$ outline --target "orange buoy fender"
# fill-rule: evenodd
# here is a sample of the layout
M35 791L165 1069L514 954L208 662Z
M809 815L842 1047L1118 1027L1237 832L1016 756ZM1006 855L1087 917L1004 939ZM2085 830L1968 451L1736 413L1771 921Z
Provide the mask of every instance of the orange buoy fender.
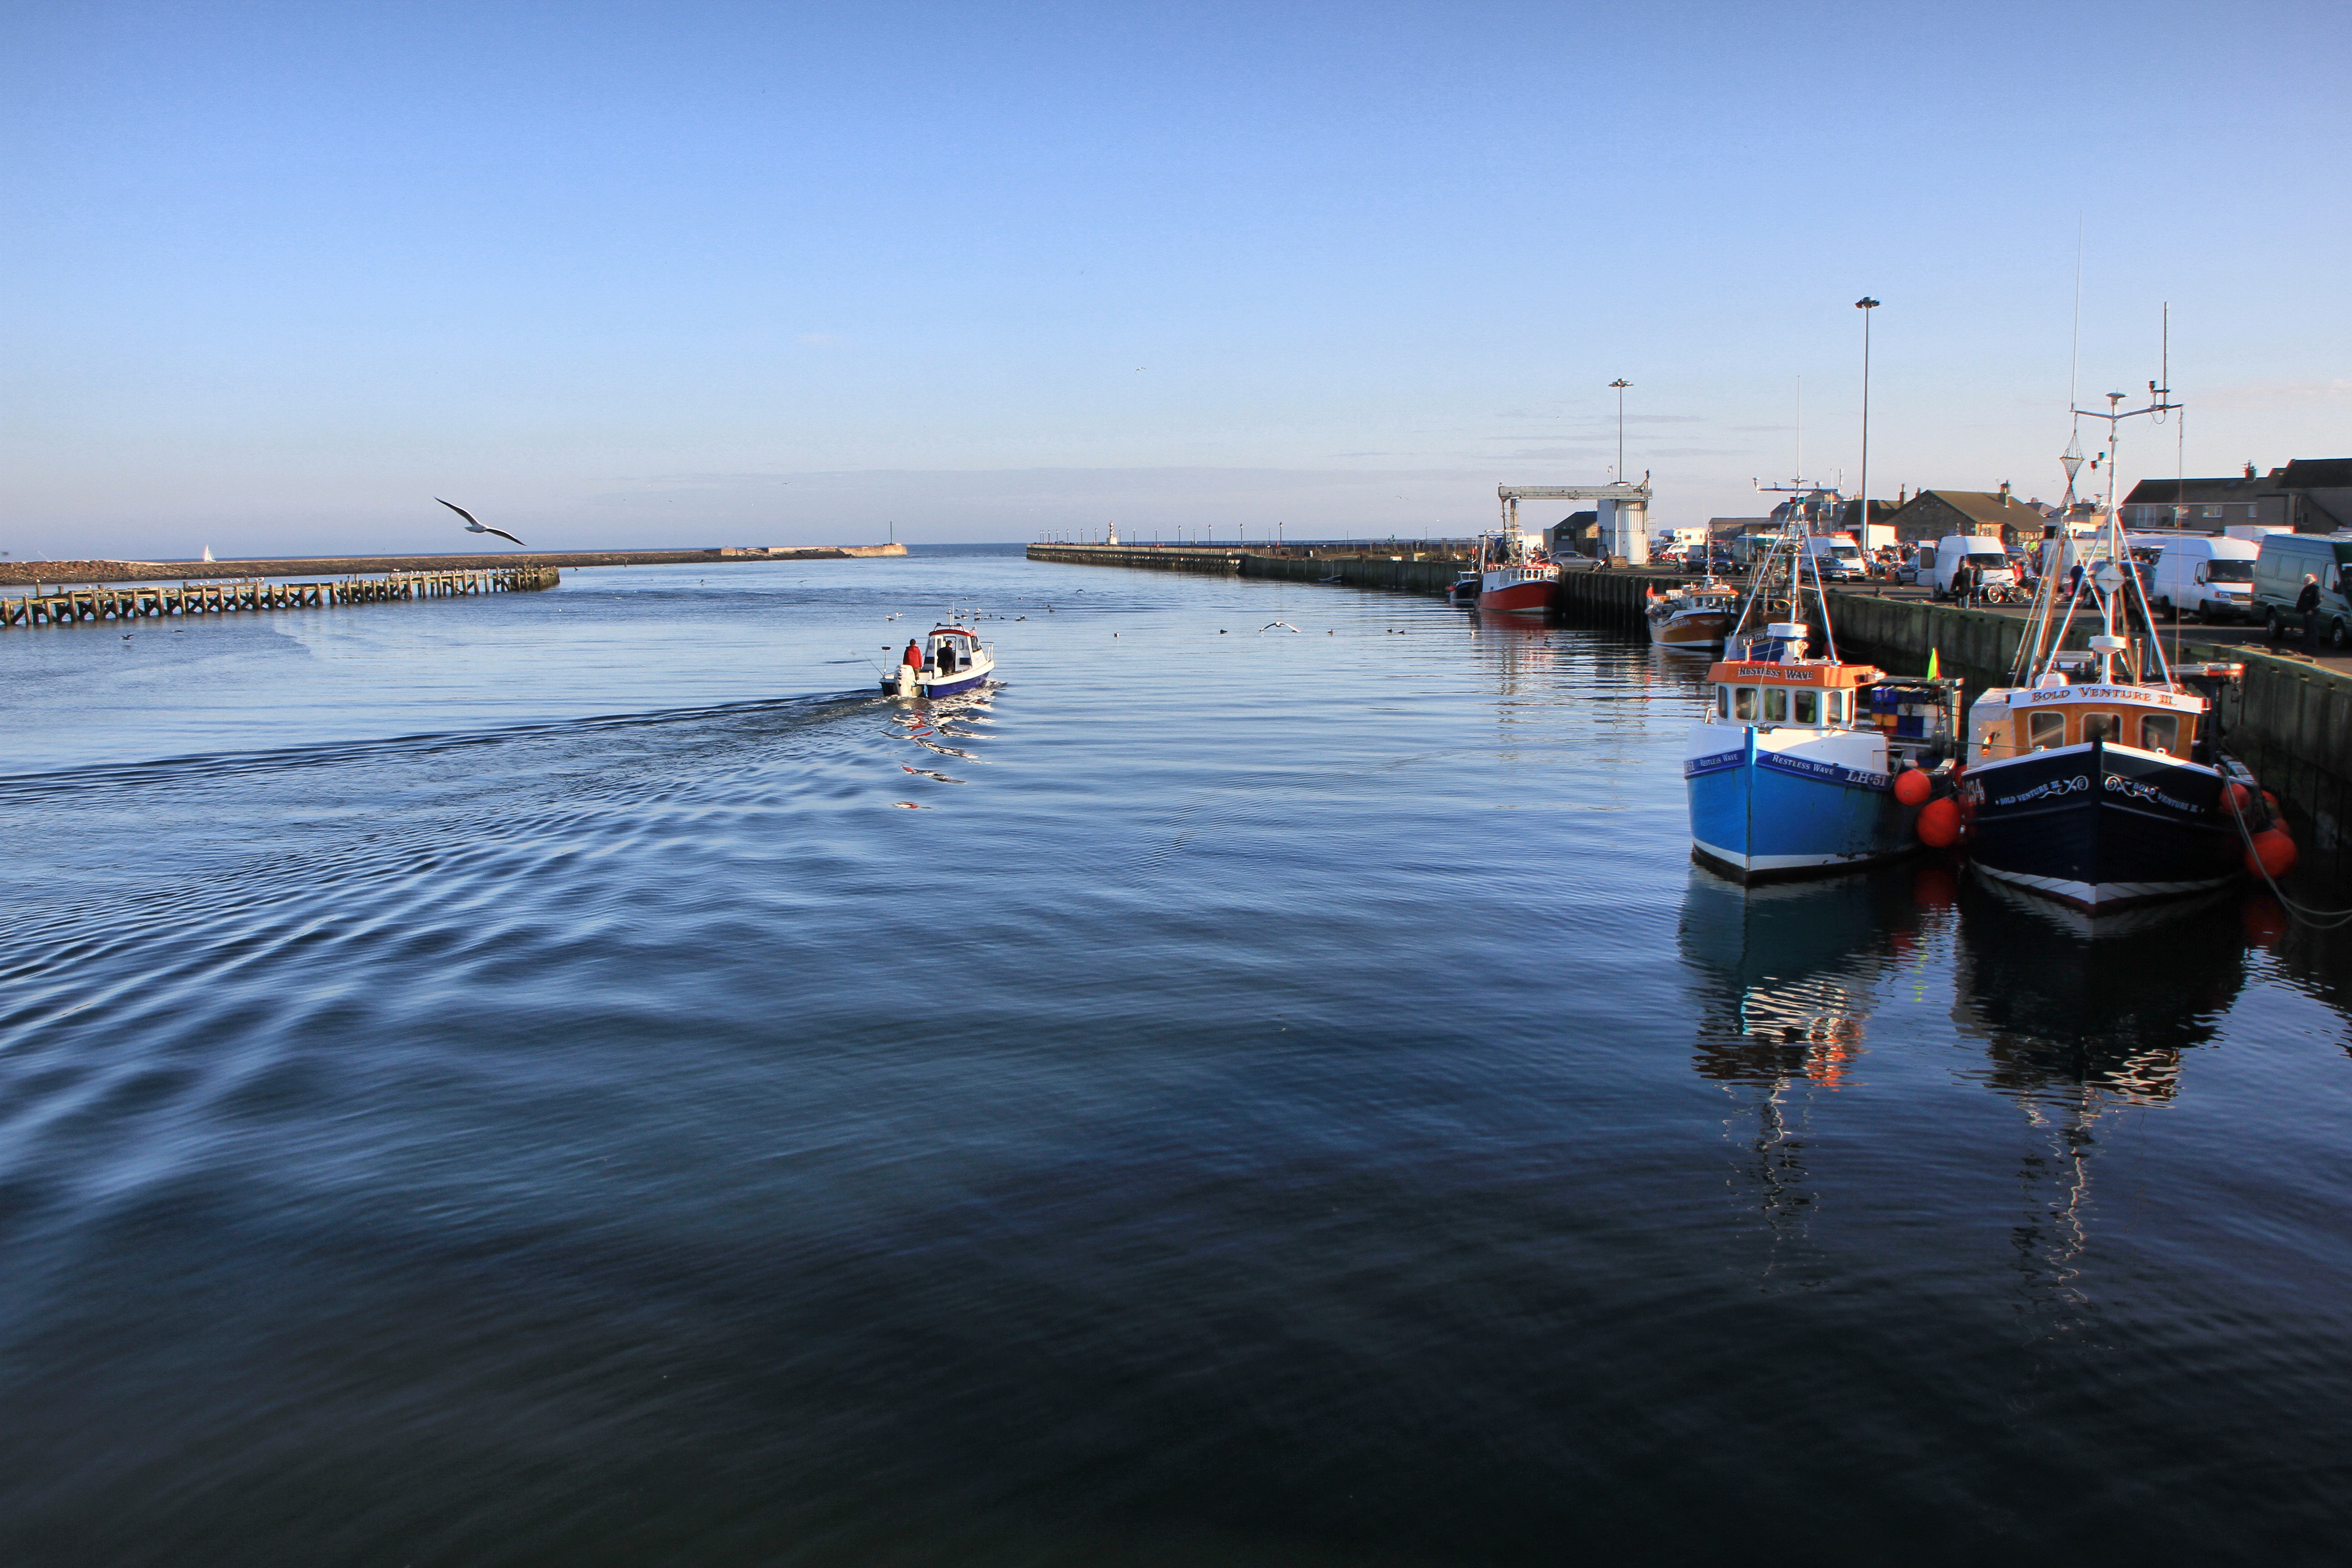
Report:
M1956 801L1948 797L1931 801L1921 809L1916 824L1916 831L1921 843L1932 848L1947 848L1958 839L1962 824L1959 808Z
M2235 816L2242 816L2248 812L2253 798L2252 794L2244 784L2232 782L2227 785L2224 793L2226 807Z
M1899 773L1895 780L1893 792L1897 801L1905 806L1917 807L1923 805L1928 801L1933 790L1932 782L1927 773L1914 767Z
M2245 856L2246 865L2250 873L2275 879L2292 869L2297 859L2297 848L2291 837L2273 827L2254 835Z

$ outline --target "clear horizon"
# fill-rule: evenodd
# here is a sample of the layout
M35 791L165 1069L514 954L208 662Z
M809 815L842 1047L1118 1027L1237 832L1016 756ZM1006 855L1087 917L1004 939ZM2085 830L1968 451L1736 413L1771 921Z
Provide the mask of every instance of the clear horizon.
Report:
M2162 304L2186 425L2127 429L2120 482L2352 453L2352 314L2339 283L2352 221L2334 201L2348 119L2333 71L2352 37L2340 6L1974 8L1962 16L1692 5L1623 13L1522 6L861 8L854 16L714 7L152 8L102 5L16 13L2 24L9 224L0 546L19 558L463 552L443 496L544 550L1027 540L1045 531L1465 533L1494 518L1496 483L1601 483L1617 461L1614 379L1625 378L1625 467L1652 476L1660 526L1764 510L1751 485L1793 476L1800 378L1807 478L1858 479L1862 294L1873 295L1870 489L2014 487L2047 500L2062 491L2079 224L2084 266L2078 389L2084 404L2158 376Z

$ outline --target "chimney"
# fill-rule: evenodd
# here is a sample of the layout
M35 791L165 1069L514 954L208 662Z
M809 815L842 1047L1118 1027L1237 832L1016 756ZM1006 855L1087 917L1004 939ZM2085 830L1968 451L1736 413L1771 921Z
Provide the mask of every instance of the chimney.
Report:
M2244 465L2243 477L2249 479L2257 478L2256 467L2251 460L2247 460Z
M2000 483L1999 493L2001 505L2005 508L2011 504L2011 483L2005 480Z

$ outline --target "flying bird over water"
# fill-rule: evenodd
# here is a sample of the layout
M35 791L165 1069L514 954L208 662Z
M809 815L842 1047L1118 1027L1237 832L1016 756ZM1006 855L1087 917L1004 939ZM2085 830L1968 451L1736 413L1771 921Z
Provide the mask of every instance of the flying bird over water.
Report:
M489 528L481 524L466 510L438 498L435 499L466 520L466 531L476 533L489 533L506 539L520 547L529 548L522 541L500 529Z
M1296 633L1299 629L1286 622L1277 621L1258 628L1261 636L1265 631L1278 628L1286 629Z

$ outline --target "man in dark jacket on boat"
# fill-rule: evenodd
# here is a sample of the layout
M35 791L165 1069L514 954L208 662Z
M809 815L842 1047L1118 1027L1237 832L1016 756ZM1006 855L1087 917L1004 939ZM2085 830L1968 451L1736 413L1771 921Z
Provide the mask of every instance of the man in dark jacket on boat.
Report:
M2294 609L2302 620L2302 639L2305 650L2315 648L2317 642L2318 610L2321 595L2316 577L2307 574L2294 604Z

